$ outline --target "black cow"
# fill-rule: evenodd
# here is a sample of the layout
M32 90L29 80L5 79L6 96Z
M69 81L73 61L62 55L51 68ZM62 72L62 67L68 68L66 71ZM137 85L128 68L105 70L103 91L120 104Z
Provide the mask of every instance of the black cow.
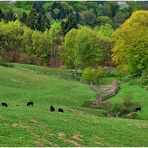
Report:
M136 109L135 107L135 112L141 111L141 107L137 107Z
M4 102L3 102L0 104L4 107L8 107L8 104Z
M58 112L64 113L63 112L65 111L61 108L58 108Z
M27 102L27 105L25 106L33 106L33 102Z
M55 108L52 106L50 106L50 111L53 112L55 111Z

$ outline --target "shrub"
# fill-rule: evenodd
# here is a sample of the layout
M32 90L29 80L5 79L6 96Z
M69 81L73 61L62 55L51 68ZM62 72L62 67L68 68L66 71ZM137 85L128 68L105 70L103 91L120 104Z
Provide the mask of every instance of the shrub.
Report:
M146 84L145 89L148 90L148 85L147 86Z
M106 75L106 71L102 68L98 68L96 71L97 72L99 77L104 77Z
M89 68L85 68L82 75L81 80L88 83L99 83L101 78L103 78L104 77L106 72L105 71L103 68L98 68L96 69L88 67Z
M105 72L105 76L108 77L119 77L120 75L118 68L113 68L109 69L106 69Z
M103 109L110 111L112 108L112 104L108 101L103 101L105 102L100 103L98 107L98 108Z
M83 105L81 106L84 107L90 107L90 101L85 101Z
M148 84L148 72L146 70L144 73L143 71L142 77L141 75L140 79L137 80L138 85L140 86L144 86Z
M8 64L5 60L4 61L2 57L0 57L0 66L9 67L14 67L14 65L9 63Z
M99 83L99 74L97 70L96 69L92 69L89 67L85 69L84 69L81 79L83 81L89 83Z
M138 118L138 114L136 112L132 112L128 114L127 113L126 117L132 119L137 119Z
M132 112L134 112L136 107L141 106L139 105L141 104L137 103L131 101L132 97L131 95L127 95L124 99L122 103L114 104L112 107L111 112L114 113L118 114L122 117L125 117ZM133 114L134 118L135 117L137 116Z
M127 65L121 65L117 67L119 75L121 76L125 76L129 74L128 70L129 72L131 67Z

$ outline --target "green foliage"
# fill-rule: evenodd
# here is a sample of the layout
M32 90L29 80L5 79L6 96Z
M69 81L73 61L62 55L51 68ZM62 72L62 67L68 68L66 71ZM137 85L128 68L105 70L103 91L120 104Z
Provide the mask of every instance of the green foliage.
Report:
M66 34L65 38L63 54L63 60L64 62L68 67L78 69L78 67L83 69L84 68L91 66L92 67L98 66L98 65L102 60L102 50L98 41L99 39L96 33L91 29L87 27L81 27L78 29L73 29Z
M28 27L22 24L21 24L18 20L14 22L4 23L2 20L0 23L0 30L1 28L0 36L1 40L0 41L1 46L0 47L1 51L3 54L4 55L8 53L8 52L12 52L13 55L12 56L11 60L9 59L11 58L5 57L9 60L14 62L17 62L17 58L19 58L20 57L16 55L20 55L20 54L25 52L27 55L28 60L24 61L24 62L28 63L30 60L29 59L34 57L35 56L41 59L43 61L40 63L44 63L48 64L49 60L54 57L56 57L58 60L58 51L60 47L57 47L60 45L61 39L61 26L59 22L54 22L50 30L46 30L45 32L41 32L36 30L32 30Z
M16 20L16 16L12 10L10 9L11 10L7 10L4 15L4 18L6 22L11 21L15 21Z
M116 113L117 113L121 116L124 116L129 114L130 113L135 111L135 108L140 106L140 104L138 103L134 103L131 101L131 97L133 96L129 95L125 97L123 101L123 103L118 104L114 104L111 110L111 112Z
M98 107L100 109L105 109L107 111L111 111L112 107L112 104L108 101L104 101L100 103Z
M69 14L65 20L64 18L64 21L62 23L62 29L64 34L65 34L73 28L77 28L77 24L75 16L73 14Z
M105 71L101 68L96 69L88 67L89 68L85 68L83 71L82 77L81 80L88 83L99 83L101 79L105 76Z
M110 101L113 105L116 104L122 104L127 96L128 94L132 94L131 98L130 96L130 101L133 103L139 102L141 106L142 111L140 112L138 112L138 116L142 119L146 119L148 118L147 114L148 110L147 106L148 104L147 96L148 98L147 90L144 88L142 88L137 85L131 85L128 83L123 83L122 81L121 86L121 88L119 92L116 96L111 97L108 101Z
M148 12L146 11L136 11L138 12L134 12L132 16L118 29L117 29L113 35L114 41L114 46L112 50L113 52L113 61L121 65L128 65L126 66L131 68L127 71L132 74L137 73L142 74L142 71L147 69L148 67L147 62L148 54L148 50L146 50L146 48L148 45L148 24L147 26L148 20Z
M85 69L84 69L81 80L88 83L97 83L99 80L99 78L95 69L87 68Z
M65 65L67 65L68 68L75 68L77 71L78 67L79 65L80 67L80 58L78 49L76 47L76 37L78 30L74 29L71 29L65 36L65 38L63 50L61 56L63 60Z
M144 86L148 84L148 72L146 71L144 71L142 75L138 80L137 82L139 84L137 85Z
M114 30L111 25L107 24L103 25L102 25L98 28L100 29L96 28L98 37L99 37L99 43L102 50L102 54L103 58L102 60L104 64L106 61L111 61L111 49L112 43L111 38L110 38Z
M0 41L1 49L8 50L6 51L11 50L16 50L20 48L22 39L23 32L23 28L20 22L19 21L11 22L7 23L7 24L2 21L0 23L0 30L1 28L0 36L1 40Z
M98 32L98 35L103 38L103 37L106 38L110 38L111 36L114 31L114 30L110 24L104 24L106 25L101 25Z
M14 67L14 65L7 62L0 56L0 66L9 67Z
M106 16L99 16L97 19L97 23L100 25L110 24L111 26L112 22L113 21L109 18L111 17Z
M76 38L76 48L79 50L81 62L81 67L83 68L91 66L92 67L97 67L98 65L102 60L102 50L98 41L99 39L95 31L94 31L87 27L81 27L78 31Z
M32 2L19 1L15 2L1 2L0 4L0 8L4 9L4 15L6 10L11 10L14 12L17 19L21 20L24 14L22 13L24 12L29 15L28 16L29 18L33 18L34 19L29 21L25 22L25 24L29 24L33 29L35 25L36 27L36 20L33 16L29 16L33 13L35 17L37 17L39 21L38 24L40 24L36 29L42 31L44 24L44 22L40 21L43 16L47 23L52 20L58 20L63 21L64 24L62 28L63 28L63 32L68 32L73 26L74 28L79 25L88 25L92 27L94 27L97 25L104 25L107 23L111 25L116 28L117 27L121 25L125 19L126 18L130 17L133 11L142 9L147 6L144 2L125 2L127 6L125 8L121 6L115 2L88 2L90 3L77 1L73 2L68 1L64 2L63 1L55 2L50 1L44 2ZM36 13L32 12L33 9L34 9ZM31 24L32 21L32 25Z
M113 24L115 29L116 28L117 28L125 21L126 17L124 13L119 11L119 13L118 11L113 19L114 23L115 24Z
M91 8L90 10L86 10L82 11L80 16L81 20L81 24L86 25L90 25L88 26L94 27L96 23L96 15L95 15L93 10Z

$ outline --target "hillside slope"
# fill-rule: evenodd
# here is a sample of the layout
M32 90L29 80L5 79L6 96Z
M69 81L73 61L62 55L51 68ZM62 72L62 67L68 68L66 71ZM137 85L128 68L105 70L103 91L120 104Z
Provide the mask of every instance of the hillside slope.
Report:
M0 146L70 146L148 146L148 134L148 120L138 120L120 119L100 117L99 116L100 111L93 109L81 108L82 105L85 101L96 98L96 94L89 86L76 81L66 80L61 79L56 76L53 76L55 70L51 69L35 66L15 64L15 68L8 68L0 66L0 102L4 101L9 103L9 108L0 107ZM56 112L52 113L49 111L49 107L51 104L55 106L64 108L64 114ZM42 74L37 74L36 71L41 71L46 69L53 73L49 76ZM34 101L34 107L26 107L26 101Z

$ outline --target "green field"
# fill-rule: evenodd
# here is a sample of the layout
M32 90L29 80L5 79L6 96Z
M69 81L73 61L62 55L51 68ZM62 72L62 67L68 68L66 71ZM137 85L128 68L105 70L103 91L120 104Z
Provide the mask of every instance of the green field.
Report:
M87 85L77 81L67 80L59 78L58 73L59 70L29 65L15 64L15 68L9 68L0 66L0 102L8 102L9 106L8 108L0 107L0 146L66 146L148 146L148 120L137 120L114 118L109 118L103 117L104 110L86 108L82 107L83 103L86 101L95 99L96 93ZM148 95L145 89L132 85L126 84L121 84L121 89L118 95L109 100L114 103L120 102L126 94L131 93L135 101L139 100L142 105L142 111L138 115L146 119L148 118ZM49 110L50 105L54 105L56 108L61 107L65 110L64 114L56 112L52 113ZM34 101L34 107L26 107L26 101ZM38 73L43 71L47 71L48 75Z

